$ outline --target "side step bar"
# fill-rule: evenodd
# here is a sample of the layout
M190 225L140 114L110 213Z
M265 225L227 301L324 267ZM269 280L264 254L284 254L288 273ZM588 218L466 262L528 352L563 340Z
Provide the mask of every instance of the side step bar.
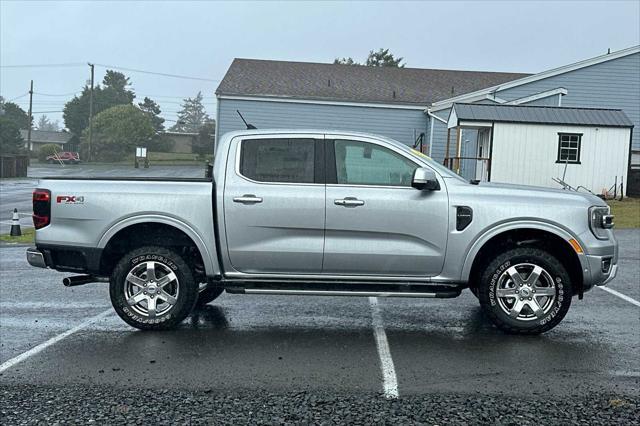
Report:
M371 283L333 282L329 281L325 282L275 281L253 281L225 280L222 284L228 293L237 294L286 295L329 296L349 296L382 297L434 298L453 298L459 296L463 287L459 284L445 283L418 284L414 283Z
M403 292L375 291L351 291L345 290L341 291L335 290L305 290L283 289L257 289L247 288L241 293L246 294L287 295L327 296L353 296L376 297L397 297L420 298L451 298L456 297L461 293L456 291L446 292Z

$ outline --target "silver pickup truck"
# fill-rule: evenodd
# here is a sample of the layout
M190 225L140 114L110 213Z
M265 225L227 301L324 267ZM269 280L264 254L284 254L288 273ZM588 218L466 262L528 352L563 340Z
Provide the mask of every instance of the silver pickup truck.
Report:
M466 181L416 150L388 138L359 133L291 130L249 130L225 134L218 143L211 179L171 179L53 178L41 180L33 195L35 246L26 252L30 265L83 274L64 278L67 286L109 281L112 305L124 322L141 329L164 329L177 325L198 305L210 302L222 293L255 294L455 298L468 287L496 326L509 333L536 334L552 329L566 314L574 296L581 296L595 285L604 285L616 276L618 254L609 207L598 197L568 191Z

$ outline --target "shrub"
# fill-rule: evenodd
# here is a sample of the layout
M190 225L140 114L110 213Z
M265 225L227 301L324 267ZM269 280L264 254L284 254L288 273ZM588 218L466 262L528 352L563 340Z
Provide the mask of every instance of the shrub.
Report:
M39 148L37 156L39 161L41 162L45 162L47 156L52 155L56 153L62 151L62 150L59 145L53 144L45 144Z

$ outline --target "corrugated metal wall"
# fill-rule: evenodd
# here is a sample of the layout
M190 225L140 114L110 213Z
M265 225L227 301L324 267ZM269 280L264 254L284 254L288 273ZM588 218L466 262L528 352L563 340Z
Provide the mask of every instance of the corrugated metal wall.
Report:
M491 169L491 181L541 186L561 189L559 185L553 181L552 177L562 178L566 165L557 163L558 132L575 133L582 133L580 160L581 164L567 164L565 181L574 187L582 185L596 193L601 193L602 189L611 187L615 183L616 177L626 176L628 165L629 143L629 129L544 125L531 125L504 123L495 123L494 130Z
M414 144L414 134L418 135L422 132L427 132L427 116L422 110L333 105L245 100L225 99L219 99L218 106L218 135L222 136L226 132L244 129L244 125L235 110L240 110L247 121L260 129L295 128L338 130L356 131L377 134L389 137L409 145Z

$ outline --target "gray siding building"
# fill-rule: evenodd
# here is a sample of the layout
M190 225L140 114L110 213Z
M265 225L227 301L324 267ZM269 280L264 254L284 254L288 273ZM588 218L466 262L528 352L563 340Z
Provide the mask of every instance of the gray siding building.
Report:
M478 157L477 130L464 128L462 136L462 153L446 152L448 116L454 103L468 103L620 109L628 116L636 128L633 132L632 150L640 150L640 72L640 45L535 74L376 67L243 59L234 60L216 92L218 101L216 137L233 130L244 129L244 124L236 112L240 111L248 122L259 128L309 128L359 131L380 134L413 146L422 133L426 152L440 163L447 157Z
M425 141L428 133L428 117L425 111L436 100L520 78L528 74L376 67L241 59L235 59L216 92L218 103L216 137L230 131L244 129L244 124L236 111L240 111L247 121L259 128L309 128L360 131L384 135L412 145L422 133Z

